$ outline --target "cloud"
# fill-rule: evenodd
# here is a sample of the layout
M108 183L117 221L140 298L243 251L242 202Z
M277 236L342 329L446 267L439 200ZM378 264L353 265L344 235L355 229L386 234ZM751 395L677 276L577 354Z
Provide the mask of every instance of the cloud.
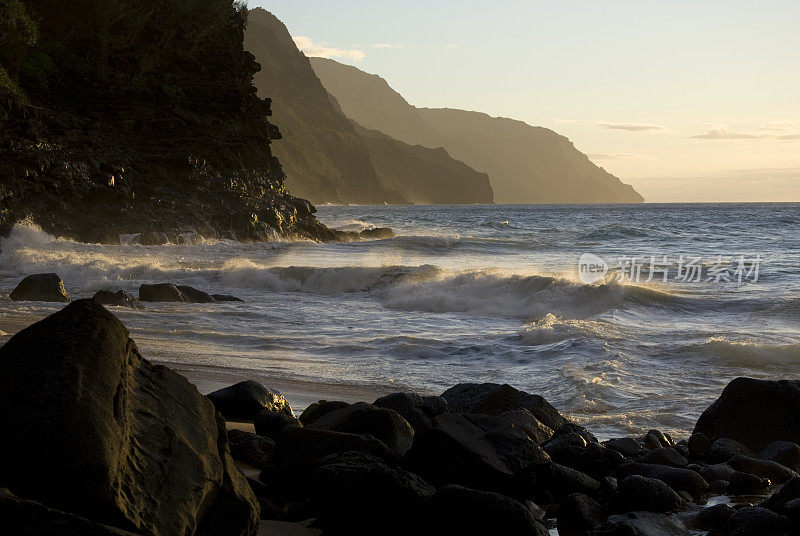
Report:
M783 135L777 136L777 139L782 140L800 140L800 134L792 134L790 135Z
M667 130L666 127L657 125L647 124L621 123L614 123L598 121L594 123L604 129L634 132L659 131Z
M763 124L765 125L759 128L759 130L770 131L781 131L794 130L798 127L794 123L786 121L770 121Z
M365 54L362 50L352 49L344 49L328 47L326 43L314 43L311 38L304 36L293 36L293 39L298 48L308 56L313 57L336 58L342 58L357 61L364 59Z
M393 45L388 43L377 43L372 45L372 47L378 49L382 49L393 48Z
M690 136L690 138L695 139L720 140L729 140L756 139L766 137L763 135L758 135L732 130L726 127L717 127L709 129L706 133Z

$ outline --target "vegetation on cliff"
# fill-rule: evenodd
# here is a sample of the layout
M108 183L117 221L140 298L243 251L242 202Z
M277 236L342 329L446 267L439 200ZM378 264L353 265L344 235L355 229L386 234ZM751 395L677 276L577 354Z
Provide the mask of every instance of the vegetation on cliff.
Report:
M315 220L310 203L290 196L283 185L284 173L270 149L270 141L281 136L269 120L271 100L258 98L251 79L259 66L243 46L247 10L229 0L120 1L80 0L67 3L55 0L4 1L0 37L0 146L0 235L8 231L15 221L28 217L53 234L89 241L116 241L121 233L143 233L160 241L168 232L197 231L204 235L223 235L243 239L263 239L278 233L330 239L334 234Z

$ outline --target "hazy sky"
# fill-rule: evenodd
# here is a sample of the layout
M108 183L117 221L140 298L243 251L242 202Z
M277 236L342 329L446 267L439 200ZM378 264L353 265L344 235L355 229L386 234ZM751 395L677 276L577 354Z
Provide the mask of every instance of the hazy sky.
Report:
M550 128L570 138L591 159L633 186L650 201L800 201L800 0L736 1L629 0L623 1L406 1L402 2L294 0L249 1L250 7L263 6L281 19L308 55L324 55L382 76L413 105L424 107L451 107L484 112Z

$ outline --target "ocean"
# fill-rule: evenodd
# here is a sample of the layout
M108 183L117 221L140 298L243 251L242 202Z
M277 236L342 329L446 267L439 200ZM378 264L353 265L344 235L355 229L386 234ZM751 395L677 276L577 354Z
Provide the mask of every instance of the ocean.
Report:
M384 392L410 390L434 395L459 382L499 382L539 394L602 438L638 434L656 428L685 438L699 415L734 377L798 378L800 351L800 204L646 204L630 205L320 206L317 216L331 227L347 230L389 226L398 234L396 238L348 243L207 241L187 235L187 245L138 246L135 235L124 237L125 245L84 244L49 236L32 224L19 224L0 245L0 319L24 325L60 308L60 304L12 302L5 297L26 274L58 272L72 298L89 297L98 290L122 288L136 295L141 283L172 282L245 299L242 303L194 304L147 304L143 312L111 308L128 326L144 357L189 372L219 371L291 382L321 382L347 389L366 387ZM0 344L14 333L0 330Z

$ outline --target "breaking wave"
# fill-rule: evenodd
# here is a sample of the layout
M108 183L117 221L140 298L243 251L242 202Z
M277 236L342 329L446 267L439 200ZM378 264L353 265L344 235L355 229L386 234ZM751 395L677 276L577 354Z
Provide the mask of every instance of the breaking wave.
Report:
M800 344L766 344L753 341L731 341L716 337L708 339L704 344L690 346L689 349L698 352L703 355L720 359L727 365L732 366L753 368L768 367L778 365L795 366L800 363Z

